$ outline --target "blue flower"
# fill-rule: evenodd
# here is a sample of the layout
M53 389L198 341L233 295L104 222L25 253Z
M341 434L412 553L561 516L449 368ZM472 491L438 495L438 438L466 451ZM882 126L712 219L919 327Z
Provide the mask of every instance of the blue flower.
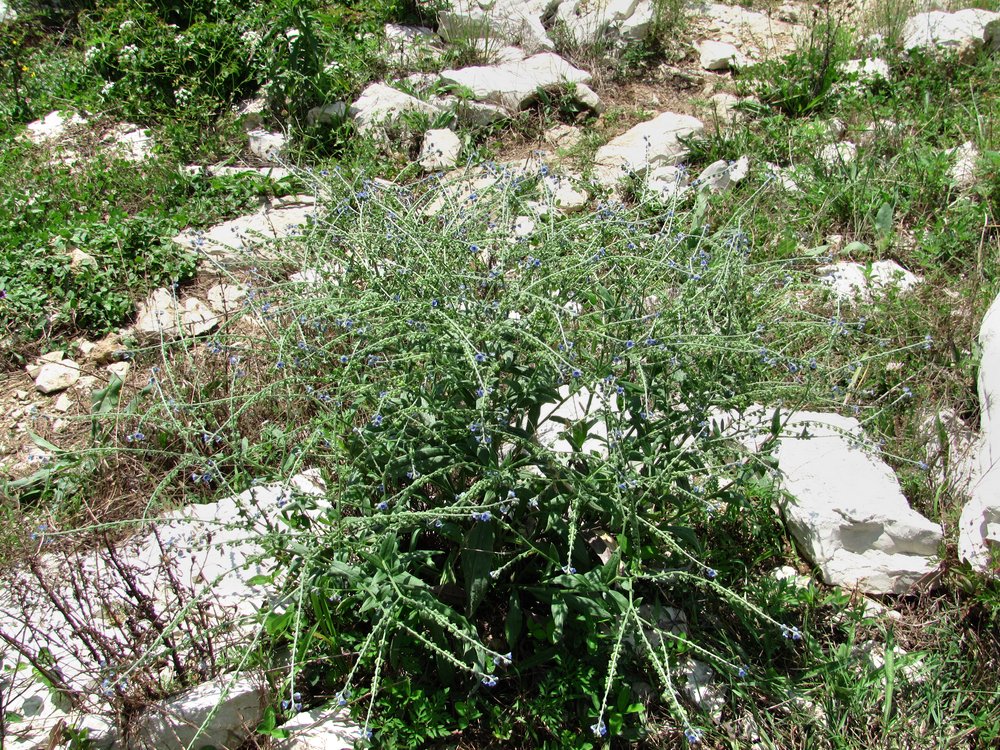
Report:
M387 511L389 506L388 505L387 501L380 501L376 506L377 510L382 511Z
M430 306L433 308L437 308L439 305L439 301L435 298L430 301Z
M701 741L702 735L702 731L698 729L690 727L685 729L684 736L689 744L695 744Z
M607 728L603 721L599 719L595 724L590 725L590 729L595 736L599 737L603 737L607 735Z
M712 568L708 568L706 571L706 574L708 578L712 579L716 578L717 574L716 570Z
M481 363L485 362L487 358L486 354L482 352L477 352L475 355L476 362Z
M582 372L579 368L574 368L571 373L573 378L578 378L582 377Z
M737 675L740 679L747 677L748 673L748 669L745 665L738 669Z
M372 426L377 427L381 426L383 421L383 416L380 414L375 414L371 419Z
M482 684L487 687L496 687L497 681L492 675L487 675L482 678Z

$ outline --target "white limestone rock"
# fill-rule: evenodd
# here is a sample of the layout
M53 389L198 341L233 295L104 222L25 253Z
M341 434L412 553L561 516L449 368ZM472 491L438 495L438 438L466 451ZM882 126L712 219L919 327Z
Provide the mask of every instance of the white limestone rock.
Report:
M550 145L559 149L568 149L578 144L583 139L583 133L581 128L561 123L543 132L543 139Z
M613 139L597 151L594 164L595 179L602 185L613 186L623 177L631 173L643 175L650 169L662 166L673 166L680 162L689 151L679 139L702 133L704 124L692 116L665 112L648 121L640 124Z
M464 99L451 95L433 97L431 102L441 110L454 113L457 121L462 124L480 127L490 125L509 118L511 113L504 106L468 99Z
M573 95L577 102L585 106L597 114L602 114L605 110L605 105L595 91L587 84L578 82L574 86Z
M792 498L781 506L794 540L805 556L820 569L825 583L872 594L903 593L924 576L938 568L937 550L942 538L941 528L910 508L890 467L880 458L875 448L866 445L861 425L854 419L826 413L798 412L789 419L782 432L775 455L784 480L783 486Z
M390 23L385 25L384 29L385 37L385 46L383 52L389 65L400 68L409 68L426 63L433 63L439 59L444 52L437 43L438 36L429 28L420 26L408 26Z
M228 314L240 309L248 293L247 288L239 284L221 283L213 286L207 291L206 296L209 305L216 312L222 314Z
M360 735L360 728L350 717L345 708L328 707L300 713L280 727L289 734L287 738L276 743L275 750L353 750Z
M18 15L14 9L10 7L4 0L0 0L0 23L16 20L17 16Z
M726 71L732 68L740 66L744 61L739 49L734 44L712 40L705 40L697 45L701 67L709 71Z
M445 0L438 12L438 33L447 41L456 43L479 38L499 40L509 45L519 46L530 54L553 49L555 45L547 33L541 18L553 4L552 0Z
M710 97L709 102L709 111L717 117L721 123L729 123L733 122L737 114L736 106L742 101L740 97L726 92L719 92Z
M717 724L721 721L723 709L727 701L727 689L715 680L715 672L709 664L693 659L687 659L682 665L679 671L684 680L684 691L689 699L712 719L713 723Z
M520 62L527 58L528 54L520 47L504 44L502 40L487 38L472 39L472 46L479 55L478 60L485 64L498 64Z
M139 337L148 340L157 339L172 340L183 335L196 336L206 333L214 328L220 322L220 316L198 299L190 297L181 302L166 288L160 288L152 292L144 302L140 304L134 329Z
M677 198L689 191L691 185L688 175L687 170L677 166L661 166L650 171L647 175L646 186L647 190L663 198Z
M302 235L316 215L316 206L299 203L282 207L266 207L253 214L229 220L203 231L186 230L173 238L174 242L191 251L206 255L209 259L219 262L245 260L257 254L267 255L269 249L276 241Z
M1000 482L994 474L984 478L974 489L972 497L964 506L958 524L959 537L958 542L960 559L966 561L979 572L1000 576Z
M78 248L74 247L69 254L70 266L71 270L76 271L81 271L84 269L96 269L98 266L97 260L92 256Z
M543 201L540 207L539 214L547 214L550 208L560 214L566 215L578 212L586 206L590 195L579 185L580 179L578 175L560 175L550 174L543 177L542 184Z
M74 403L73 399L66 393L62 393L57 399L53 406L53 410L62 413L66 413L73 407Z
M360 96L349 108L349 115L357 125L359 130L364 133L372 133L384 129L398 126L404 114L415 113L433 117L442 111L440 107L432 103L424 101L382 83L373 83L364 89Z
M87 120L74 112L65 114L59 111L53 111L40 120L35 120L26 126L26 137L34 144L41 145L60 140L67 135L68 131L71 127L86 125Z
M70 359L62 358L58 361L50 361L43 364L35 377L35 389L43 394L50 395L65 390L75 384L80 379L80 367L76 362Z
M1000 49L1000 13L977 9L966 9L951 13L936 11L918 14L908 19L902 28L902 43L904 50L919 50L930 53L951 52L964 56L974 53L985 46L993 50Z
M253 129L248 134L248 147L253 154L266 161L277 161L283 153L287 143L287 136L279 132L271 132L260 129Z
M846 61L840 65L840 71L858 86L870 85L891 80L891 73L888 63L884 58L877 58L854 59Z
M744 156L735 161L720 160L706 167L698 177L698 182L701 187L712 192L721 192L744 179L748 173L749 165L748 157Z
M520 111L535 98L537 89L551 89L565 83L587 84L591 79L590 74L573 66L554 53L540 53L518 62L487 66L475 66L454 70L445 70L440 74L443 81L469 89L475 99L502 106L513 112Z
M105 369L112 376L117 378L123 382L126 381L131 368L130 362L126 361L119 361L107 365Z
M149 130L130 123L121 123L110 130L102 140L106 151L127 161L139 163L147 160L152 156L154 140Z
M871 301L876 295L884 295L891 289L896 289L900 293L906 293L921 283L923 279L898 265L894 260L879 260L868 265L850 261L843 261L818 268L820 281L831 288L837 298L847 301L859 298L863 301Z
M348 109L346 104L342 102L335 102L325 105L311 108L307 113L307 124L311 126L320 125L328 125L343 121L347 116Z
M802 189L799 184L801 177L793 167L782 167L767 161L764 166L775 183L783 190L789 192L801 192Z
M446 129L431 129L425 133L421 150L418 161L425 171L433 171L452 168L457 164L462 148L461 140L453 130L445 128Z
M857 155L857 146L853 142L847 141L834 143L827 144L821 148L818 154L819 160L829 169L846 166L853 162Z
M778 54L791 51L797 39L804 36L804 28L798 24L784 22L769 13L750 10L737 6L711 2L695 4L694 11L714 40L738 45L743 53L749 58L761 58L767 53Z
M953 185L960 190L967 190L975 186L976 180L976 171L979 154L978 150L973 142L969 141L952 150L954 161L948 171L948 175Z
M519 239L527 238L535 232L536 226L536 222L531 217L525 216L518 216L514 221L512 231L514 238Z
M975 471L976 478L971 490L971 497L963 509L959 522L959 556L977 570L1000 576L1000 379L1000 294L984 315L979 332L979 343L982 351L977 382L980 405L980 424L981 434Z
M211 747L217 750L238 750L263 718L266 694L259 681L247 678L235 678L224 676L190 689L178 696L159 705L147 708L139 723L138 738L141 745L159 750L180 750L193 747Z
M555 18L576 43L586 45L610 38L623 37L634 40L643 40L651 28L655 13L653 0L565 0L559 2Z

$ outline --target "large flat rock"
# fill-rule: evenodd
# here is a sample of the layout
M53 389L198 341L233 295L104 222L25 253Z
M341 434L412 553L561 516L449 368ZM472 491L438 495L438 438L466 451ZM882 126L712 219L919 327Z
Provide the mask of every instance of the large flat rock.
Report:
M782 506L790 530L803 554L819 568L826 583L875 594L904 593L921 578L937 568L937 551L942 539L940 526L911 509L891 468L884 462L873 447L867 446L860 424L855 419L827 413L797 412L784 427L776 453L785 488L792 498Z
M677 165L689 151L679 139L704 132L704 124L699 120L691 116L669 112L664 112L651 119L636 126L613 139L596 152L594 170L595 178L602 184L612 186L628 174L646 175L647 171L660 167Z
M538 89L551 89L562 84L571 83L585 84L591 80L591 74L573 66L558 55L551 53L539 53L521 61L485 66L473 66L455 70L445 70L440 74L443 81L468 88L476 100L500 105L514 112L521 110L533 100Z
M229 261L249 258L258 254L266 255L269 247L277 240L300 235L316 215L315 207L310 201L297 204L280 206L265 207L255 213L229 220L205 230L187 230L174 237L173 241L189 250L202 254L215 261Z
M438 10L439 34L447 41L454 43L469 42L476 39L495 40L506 44L519 46L529 53L553 49L555 45L543 26L542 17L558 0L444 0Z
M966 9L951 13L937 11L918 14L908 19L904 25L902 32L903 46L904 50L920 50L931 53L946 51L964 55L973 53L985 46L995 50L1000 48L1000 13L977 9Z
M988 309L981 324L979 339L982 352L978 377L981 429L978 454L973 471L971 497L963 509L959 522L959 556L980 571L1000 575L1000 379L1000 294Z

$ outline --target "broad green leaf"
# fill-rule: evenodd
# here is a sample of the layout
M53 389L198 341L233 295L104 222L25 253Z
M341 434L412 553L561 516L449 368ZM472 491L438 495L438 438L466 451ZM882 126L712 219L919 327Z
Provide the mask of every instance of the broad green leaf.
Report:
M494 524L487 522L475 523L466 535L461 555L464 582L466 593L466 610L469 617L473 616L484 598L490 583L490 573L493 564Z

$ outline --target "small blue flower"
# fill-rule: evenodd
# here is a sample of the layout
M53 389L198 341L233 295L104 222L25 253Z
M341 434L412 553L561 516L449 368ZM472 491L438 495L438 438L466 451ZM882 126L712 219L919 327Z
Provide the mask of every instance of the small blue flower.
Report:
M492 675L487 675L482 678L482 684L487 687L496 687L497 681Z
M389 506L388 505L387 501L380 501L376 506L377 510L382 511L382 512L387 511Z
M579 368L574 368L571 373L573 378L578 378L582 377L582 372Z
M748 673L748 669L745 665L738 668L737 676L742 679L747 677Z
M374 427L381 427L383 420L383 416L380 414L375 414L371 419L371 425Z
M688 743L693 744L700 742L702 735L702 731L695 728L689 727L685 729L684 736Z
M482 352L477 352L474 357L476 362L481 363L485 362L487 359L487 355Z
M706 574L708 578L712 579L716 578L717 574L716 570L712 568L708 568L706 571Z
M602 737L606 736L608 731L606 726L602 720L598 720L595 724L590 725L590 729L593 734L597 737Z
M439 305L439 301L435 298L430 301L430 306L433 308L437 308Z

